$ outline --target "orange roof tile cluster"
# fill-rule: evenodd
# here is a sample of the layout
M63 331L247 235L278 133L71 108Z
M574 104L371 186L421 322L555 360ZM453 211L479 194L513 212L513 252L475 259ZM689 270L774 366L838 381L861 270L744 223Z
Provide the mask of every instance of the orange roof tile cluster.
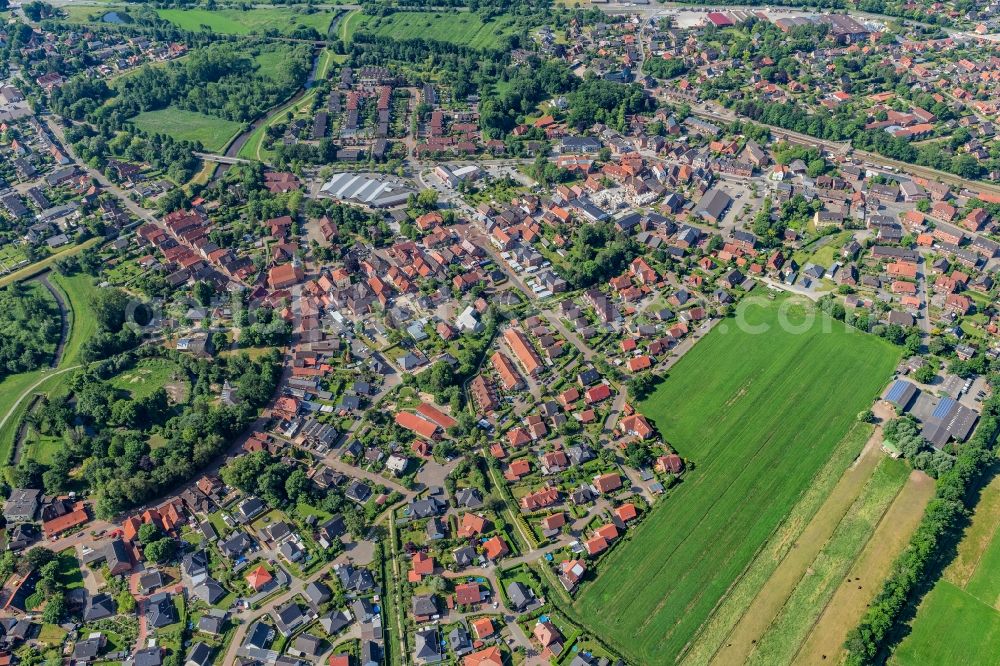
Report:
M509 549L506 543L500 536L495 536L483 543L484 552L489 560L496 560L509 553Z
M497 351L491 357L491 362L493 367L500 377L501 383L504 389L509 391L514 389L521 385L521 379L516 369L510 359L501 352Z
M73 506L73 510L43 523L43 531L46 537L50 537L70 529L86 523L90 519L83 501L78 501Z
M505 340L517 358L525 372L530 376L535 376L542 367L542 361L533 347L528 341L521 331L515 328L509 328L503 332Z
M417 413L443 430L450 428L457 425L457 421L453 418L449 416L433 405L426 403L421 403L417 408Z
M463 666L503 666L502 654L499 647L495 645L485 649L465 656L463 662Z
M402 427L416 434L429 439L433 439L437 432L438 426L410 412L402 411L396 414L395 422Z

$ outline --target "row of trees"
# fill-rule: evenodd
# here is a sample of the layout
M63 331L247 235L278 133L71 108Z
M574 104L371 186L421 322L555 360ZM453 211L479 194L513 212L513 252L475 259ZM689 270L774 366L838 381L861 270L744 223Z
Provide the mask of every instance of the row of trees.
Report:
M938 477L934 496L926 508L923 519L911 538L908 546L893 564L891 571L857 627L850 632L844 647L848 650L847 663L854 666L876 662L900 635L899 629L906 610L916 604L919 595L927 591L952 556L954 545L960 538L969 511L975 504L979 490L985 482L996 459L995 447L1000 426L1000 398L995 396L984 404L980 424L972 438L961 446L953 467ZM995 385L1000 381L1000 376L994 375L990 381Z

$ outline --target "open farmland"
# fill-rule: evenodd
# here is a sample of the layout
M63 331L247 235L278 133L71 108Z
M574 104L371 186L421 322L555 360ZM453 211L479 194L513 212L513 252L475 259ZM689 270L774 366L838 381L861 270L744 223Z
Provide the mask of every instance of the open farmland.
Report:
M500 17L484 23L477 14L468 12L441 13L431 12L397 12L384 17L370 16L358 13L350 16L344 26L345 37L349 40L357 32L403 40L419 38L446 42L481 49L501 48L503 39L518 31L512 17Z
M221 151L242 127L240 123L192 111L171 107L164 109L140 113L130 121L144 132L166 134L177 140L199 141L208 152Z
M970 523L957 547L956 556L935 586L922 601L909 633L896 650L890 662L900 666L954 663L974 666L997 663L997 656L1000 651L1000 525L1000 473L983 490Z
M581 618L636 663L673 663L774 530L781 524L857 418L887 381L900 353L883 341L859 333L819 315L810 305L793 304L786 297L770 301L762 297L746 310L743 319L752 326L768 325L766 333L750 334L729 319L718 326L673 367L669 377L639 409L653 419L667 441L697 466L677 490L660 503L632 538L603 561L596 580L585 587L575 605ZM797 333L778 326L780 309L788 311L788 321L801 324Z
M159 16L185 30L196 31L207 30L214 33L239 35L262 34L269 30L287 35L299 28L312 28L322 35L326 34L331 22L338 12L321 10L310 13L299 12L289 8L257 8L244 11L236 9L157 9Z

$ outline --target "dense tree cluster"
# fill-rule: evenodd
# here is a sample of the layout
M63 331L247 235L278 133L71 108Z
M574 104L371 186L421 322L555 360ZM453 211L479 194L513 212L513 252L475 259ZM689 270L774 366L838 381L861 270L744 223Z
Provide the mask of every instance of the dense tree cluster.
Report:
M942 451L933 448L927 440L921 435L919 423L910 416L892 420L884 426L883 433L886 441L894 443L904 458L910 461L914 468L926 471L930 476L937 477L950 469L954 463L954 457Z
M625 131L626 127L625 117L629 115L653 111L656 103L648 96L640 84L623 85L589 75L568 97L569 109L567 121L570 125L579 129L587 128L598 122L611 126L620 131Z
M235 44L217 43L194 51L185 60L158 67L146 66L136 74L119 80L114 104L100 109L98 113L129 118L142 112L166 108L171 105L240 122L253 120L284 99L304 81L311 67L311 54L307 46L293 48L274 74L267 76L259 74L251 53Z
M63 437L64 443L48 466L26 459L14 470L14 482L27 487L43 487L47 493L65 492L71 480L82 480L96 497L97 514L107 519L130 507L146 502L196 474L218 456L256 416L257 410L271 398L280 373L280 358L275 351L254 362L244 355L221 358L211 363L172 352L145 347L86 367L71 377L68 395L47 399L33 417L35 427L46 435ZM178 367L191 386L189 398L182 404L172 405L162 388L136 400L114 387L108 381L146 359L165 356ZM227 380L236 388L237 405L217 405L218 388ZM157 445L151 446L151 436L156 434Z
M611 223L603 222L595 224L580 226L573 235L566 254L566 261L563 267L564 277L574 288L586 288L605 281L622 273L631 261L640 254L641 248L636 240L617 231Z
M646 59L643 64L643 72L658 79L672 79L681 76L687 72L689 68L682 59L678 58L667 59L656 57Z
M337 489L320 490L309 478L302 466L285 462L264 450L249 454L237 457L221 469L220 476L226 484L248 494L256 496L272 507L286 508L302 502L319 508L332 514L342 514L347 528L353 535L360 535L364 526L363 513L352 509L351 504Z
M191 153L202 149L201 144L176 140L165 134L146 134L127 123L118 128L109 122L101 122L95 127L82 123L66 129L66 138L72 144L75 154L95 168L104 168L109 158L116 158L132 162L149 164L152 168L164 171L175 182L187 182L197 171L201 162Z
M21 283L15 283L0 291L0 380L9 375L37 369L51 362L61 334L61 317L56 304L49 294L40 286L29 287Z

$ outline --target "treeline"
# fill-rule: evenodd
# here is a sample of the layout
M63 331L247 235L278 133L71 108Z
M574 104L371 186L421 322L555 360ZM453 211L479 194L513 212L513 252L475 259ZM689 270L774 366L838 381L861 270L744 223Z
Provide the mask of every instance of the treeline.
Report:
M960 540L969 511L974 507L980 490L996 461L995 445L1000 427L1000 397L995 395L984 403L979 426L970 440L961 445L953 467L938 477L934 496L926 508L923 518L902 554L897 558L881 589L869 605L859 625L851 631L845 643L848 665L859 666L879 661L900 634L901 625L908 612L914 609L920 598L935 582L943 568L953 556L955 543ZM992 375L991 382L996 387L1000 376Z
M317 145L305 143L284 144L280 143L275 144L275 166L280 169L284 169L293 162L300 162L309 164L320 165L336 162L337 156L337 145L327 138L323 138Z
M14 480L19 486L41 488L50 495L67 491L75 467L97 499L96 510L100 518L110 519L127 508L147 502L195 475L228 447L229 443L255 419L259 408L269 400L280 376L280 358L275 350L255 362L244 355L220 358L211 363L162 349L143 348L86 367L71 377L69 394L46 401L33 417L40 432L63 438L65 445L58 450L49 466L25 459L14 471ZM188 403L172 407L162 387L137 401L116 392L108 382L144 359L164 357L176 365L192 386ZM237 405L217 405L218 390L227 380L236 388ZM154 449L149 442L154 433L159 441Z
M22 283L14 283L0 291L0 380L9 375L38 369L52 362L53 356L60 339L62 327L60 313L56 304L45 288L39 285L27 286Z
M875 335L884 339L893 344L903 347L906 356L913 356L919 352L922 344L922 332L917 325L905 328L897 324L885 324L880 322L880 313L857 310L847 310L843 304L832 294L827 294L817 301L818 307L835 319L842 321L848 325L861 331Z

